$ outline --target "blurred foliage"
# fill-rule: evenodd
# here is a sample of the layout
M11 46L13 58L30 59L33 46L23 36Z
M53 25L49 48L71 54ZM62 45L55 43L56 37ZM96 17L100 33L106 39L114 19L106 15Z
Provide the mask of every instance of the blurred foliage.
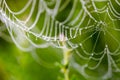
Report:
M22 52L17 48L16 47L15 45L7 42L0 38L0 80L57 80L57 76L60 74L59 69L60 68L54 68L52 69L46 68L37 63L33 58L30 53ZM43 53L45 52L42 52L46 50L44 50L40 52ZM54 52L53 49L51 52L55 53ZM42 55L46 57L46 53L45 55ZM48 52L47 52L48 54L50 53ZM47 59L49 59L48 56Z

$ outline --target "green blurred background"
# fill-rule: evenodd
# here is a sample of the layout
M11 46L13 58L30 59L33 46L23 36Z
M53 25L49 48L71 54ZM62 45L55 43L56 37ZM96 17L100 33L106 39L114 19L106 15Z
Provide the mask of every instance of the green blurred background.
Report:
M64 76L61 71L61 67L63 56L63 51L62 49L51 46L47 48L35 49L35 55L33 50L33 52L24 52L21 50L17 48L17 47L12 40L7 30L6 29L2 31L2 28L6 27L1 21L0 23L0 50L0 80L64 80ZM113 21L115 20L110 20L108 15L106 16L106 13L99 13L99 17L96 12L95 12L91 13L94 18L99 21L102 21L107 24L107 28L105 24L100 24L98 27L98 31L94 30L92 31L88 29L88 30L83 31L84 34L72 40L69 40L74 44L78 44L84 40L96 31L96 35L92 35L92 38L91 38L83 43L85 50L89 52L90 55L93 48L93 44L94 46L96 44L94 52L95 50L96 54L97 52L104 51L105 47L105 42L108 46L110 51L114 53L114 52L118 47L118 43L116 42L120 40L120 36L119 31L115 31L112 27L119 29L120 21L120 20L116 20L116 22ZM70 60L70 68L69 66L70 71L69 74L70 80L103 80L102 75L103 77L106 72L107 72L108 68L108 58L106 54L100 65L97 69L93 70L88 70L90 69L86 68L85 72L93 78L88 79L85 75L84 77L84 73L82 66L76 67L76 63L80 65L84 65L86 64L90 65L87 67L92 67L98 63L98 62L91 59L90 61L81 59L73 50L73 54ZM7 3L12 11L18 11L25 5L28 0L6 0ZM56 15L55 19L61 22L65 20L68 16L69 13L72 8L72 7L74 0L71 0L66 8ZM118 72L111 70L112 76L111 75L109 76L108 74L108 78L104 79L105 80L120 80L120 72ZM41 40L36 40L36 38L31 35L30 34L30 39L34 41L38 44L44 42L46 42ZM80 3L80 6L75 9L75 13L76 13L71 20L72 22L77 15L80 9L82 8ZM16 17L22 19L27 15L29 14L30 8L23 14ZM97 7L100 8L108 4L103 0L103 1L98 4L96 2ZM35 22L34 21L36 16L37 11L38 12L37 8L38 4L37 3L34 14L32 17L31 21ZM90 17L88 15L84 20L83 24L79 27L85 27L87 22ZM116 9L119 13L119 6L114 3L114 0L111 0L112 4ZM84 56L86 56L80 46L76 49ZM117 58L119 60L120 56L119 54L116 58L116 56L112 55L113 60L114 62ZM43 25L38 23L36 27L33 31L33 32L37 29L42 29L38 27ZM41 21L41 23L45 22L43 20L45 17L45 13L43 13ZM74 26L70 25L67 24L71 21L67 21L69 22L63 25L66 25L74 28ZM112 34L116 39L114 39L111 35L106 32L106 30ZM102 54L98 56L92 56L96 58L101 58ZM98 36L99 32L101 32L99 37L96 43L95 43L96 40ZM92 12L93 7L88 10L88 11ZM48 6L51 10L54 5L53 3L53 6ZM63 2L64 3L65 0L61 0L61 6ZM46 2L50 2L52 0L45 0ZM90 25L94 24L94 21L90 23ZM119 68L120 66L119 62L117 64ZM111 14L113 13L109 14L113 16L114 19L114 15ZM33 23L28 23L28 25L32 24ZM96 23L95 25L92 27L96 27ZM120 49L119 51L116 53L120 53ZM80 23L78 21L76 24ZM81 16L80 21L82 18ZM104 21L105 16L106 18ZM98 0L99 3L100 0Z

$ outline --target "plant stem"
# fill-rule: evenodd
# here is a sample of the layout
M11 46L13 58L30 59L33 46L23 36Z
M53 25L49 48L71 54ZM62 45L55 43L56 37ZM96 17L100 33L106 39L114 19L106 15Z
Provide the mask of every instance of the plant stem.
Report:
M71 51L71 49L69 49L66 45L65 38L64 34L60 34L59 37L60 39L63 52L63 61L62 65L61 70L64 75L64 80L70 80L69 77L69 67L70 57L71 53L70 55Z
M68 49L65 45L63 48L63 64L62 71L64 75L64 80L70 80L69 77L69 72L68 65L69 67L69 62L70 58L69 60L70 56L71 49Z

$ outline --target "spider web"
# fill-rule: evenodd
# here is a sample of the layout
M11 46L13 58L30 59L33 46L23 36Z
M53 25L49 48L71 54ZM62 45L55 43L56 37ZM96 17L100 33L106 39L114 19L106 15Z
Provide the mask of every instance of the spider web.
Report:
M34 51L36 47L37 48L45 48L50 46L54 46L59 48L63 47L62 46L61 42L65 41L67 46L73 49L73 56L74 56L81 59L79 60L83 60L86 62L79 61L76 64L77 60L75 57L74 59L74 63L70 63L74 65L75 69L78 64L80 69L81 68L80 74L81 74L86 77L86 76L90 77L86 70L90 70L92 71L96 70L100 71L99 70L104 61L106 61L107 69L107 71L103 72L105 74L99 74L101 75L103 79L111 78L113 72L120 72L119 64L120 60L119 56L120 54L119 32L120 30L119 26L120 18L120 1L118 0L64 0L32 0L25 0L26 3L22 6L18 7L14 6L15 9L13 10L9 0L0 0L0 18L2 22L6 24L6 27L10 34L12 39L17 46L21 49L25 51ZM16 4L20 2L19 0Z

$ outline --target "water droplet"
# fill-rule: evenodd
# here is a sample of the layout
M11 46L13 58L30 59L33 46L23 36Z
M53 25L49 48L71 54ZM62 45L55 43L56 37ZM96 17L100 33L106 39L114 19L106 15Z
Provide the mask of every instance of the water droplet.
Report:
M82 47L82 43L78 44Z

